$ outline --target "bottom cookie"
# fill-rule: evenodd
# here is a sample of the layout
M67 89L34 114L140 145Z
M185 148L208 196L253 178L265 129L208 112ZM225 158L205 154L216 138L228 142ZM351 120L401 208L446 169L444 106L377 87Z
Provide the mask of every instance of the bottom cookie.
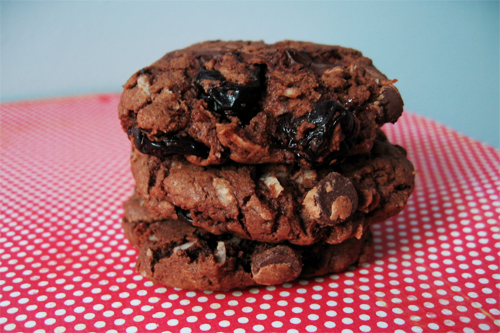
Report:
M139 249L136 268L139 273L157 283L176 288L198 290L225 290L256 285L275 285L294 280L300 276L308 277L340 272L346 269L352 264L366 262L373 248L372 236L368 228L359 239L352 238L334 246L323 242L308 246L299 246L288 244L269 244L243 239L229 235L214 235L183 221L175 220L166 220L156 221L144 207L144 202L137 196L133 196L124 205L125 211L123 226L125 234L130 243Z

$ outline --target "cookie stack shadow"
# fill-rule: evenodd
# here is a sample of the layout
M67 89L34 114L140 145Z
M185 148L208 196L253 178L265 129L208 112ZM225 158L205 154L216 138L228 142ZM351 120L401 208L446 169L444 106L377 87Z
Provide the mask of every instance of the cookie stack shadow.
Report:
M136 184L135 192L124 205L123 229L129 242L139 250L136 266L137 272L155 282L177 288L200 290L224 290L255 285L276 285L296 279L341 272L351 265L367 261L374 247L369 226L398 214L404 207L414 188L414 169L403 148L390 143L380 128L384 123L395 123L403 111L403 103L395 83L377 70L369 59L353 49L302 42L286 41L270 45L262 42L230 42L214 41L196 44L185 49L168 53L158 61L134 74L125 84L119 107L121 124L131 141L131 168Z

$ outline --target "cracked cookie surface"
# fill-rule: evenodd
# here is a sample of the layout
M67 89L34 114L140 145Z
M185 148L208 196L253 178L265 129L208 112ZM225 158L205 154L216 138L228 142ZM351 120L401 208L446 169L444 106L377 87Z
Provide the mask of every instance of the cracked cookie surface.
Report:
M374 67L372 61L354 49L303 42L287 41L275 43L234 41L230 42L213 41L196 44L184 49L168 53L155 63L136 72L125 84L119 105L119 116L123 127L140 151L163 159L170 155L181 154L192 163L205 166L233 161L244 164L281 163L286 164L300 164L305 167L333 164L342 160L347 156L370 151L378 128L388 122L395 122L403 111L403 101L394 83Z
M360 237L369 224L384 220L399 213L406 203L414 187L414 169L403 148L393 145L387 141L380 131L371 152L350 157L340 164L313 169L305 169L295 166L280 164L249 165L229 164L205 167L192 164L177 155L161 160L153 156L143 154L134 148L131 157L131 167L136 183L136 193L145 200L146 207L159 218L184 220L213 234L231 234L242 238L271 243L288 242L299 245L308 245L318 242L339 243L352 237Z
M225 290L256 285L275 285L294 280L299 276L308 277L340 272L346 269L352 264L366 262L373 248L372 236L368 230L360 239L352 238L340 244L333 245L322 243L304 247L287 244L269 244L243 239L229 235L214 235L183 221L175 220L158 220L145 209L143 200L137 196L133 196L124 204L125 212L123 223L124 232L129 242L139 250L136 266L136 271L155 282L177 288L200 290Z

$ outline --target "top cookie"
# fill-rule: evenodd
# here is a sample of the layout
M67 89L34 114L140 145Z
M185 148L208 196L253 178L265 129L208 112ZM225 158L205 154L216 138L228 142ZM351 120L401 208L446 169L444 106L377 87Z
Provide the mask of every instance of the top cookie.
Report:
M349 155L370 152L378 128L387 122L395 122L403 111L403 101L394 83L373 66L372 61L354 49L302 42L285 41L274 44L238 41L227 42L212 41L193 45L185 49L168 53L155 63L138 71L125 83L119 106L119 114L123 128L141 152L162 158L175 154L183 155L192 163L200 165L221 164L228 160L246 164L277 163L300 164L304 167L333 164Z

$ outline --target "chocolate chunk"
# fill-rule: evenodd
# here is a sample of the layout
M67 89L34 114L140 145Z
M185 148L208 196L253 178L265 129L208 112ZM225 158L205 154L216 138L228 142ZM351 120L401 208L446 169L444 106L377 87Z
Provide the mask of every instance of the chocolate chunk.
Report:
M195 155L203 158L207 158L209 154L209 148L202 143L196 141L189 137L178 137L174 135L165 136L164 140L156 141L151 141L143 131L137 128L132 128L129 132L129 136L134 138L135 147L144 154L152 155L161 158L165 158L166 156L178 154L183 155Z
M285 49L285 54L289 63L287 65L290 67L296 65L303 68L307 68L312 71L319 75L327 69L332 67L333 65L325 63L316 61L311 58L307 53L303 51L299 51L296 49Z
M235 117L239 118L242 124L248 124L251 119L256 115L258 111L257 106L260 99L261 92L260 73L260 67L256 66L254 71L257 79L246 85L240 85L227 82L225 77L218 70L211 70L201 69L195 77L195 83L198 88L200 93L200 97L204 99L207 103L210 111L227 119L231 117Z
M333 225L341 223L350 217L356 210L358 203L358 198L356 190L351 181L340 174L335 172L331 172L319 182L320 183L307 193L303 203L305 209L308 214L316 219L320 222L327 225Z
M288 246L278 245L262 251L256 251L251 259L251 270L254 281L259 284L268 285L278 284L293 280L299 276L302 270L301 256Z
M202 85L203 81L226 81L225 77L218 71L216 70L212 70L200 69L197 74L195 78L195 83L200 86Z
M381 91L378 101L380 103L381 111L377 117L377 124L383 124L387 122L395 123L403 112L403 107L404 103L397 89L393 86L384 86Z
M299 64L303 66L303 67L307 67L314 63L314 62L307 53L303 51L301 52L295 49L287 49L286 48L285 53L289 62L289 66L295 64Z
M304 158L310 161L323 163L327 164L332 161L342 159L348 155L350 149L354 146L356 139L356 134L354 122L354 115L349 111L345 109L338 103L334 101L324 101L316 104L315 108L306 116L293 119L290 115L285 115L280 118L277 134L281 141L278 143L284 148L295 152L298 159ZM328 148L335 130L339 125L344 135L344 139L340 143L340 149L323 157L322 155L325 151L330 152ZM307 128L303 133L299 133L300 129L305 123Z

